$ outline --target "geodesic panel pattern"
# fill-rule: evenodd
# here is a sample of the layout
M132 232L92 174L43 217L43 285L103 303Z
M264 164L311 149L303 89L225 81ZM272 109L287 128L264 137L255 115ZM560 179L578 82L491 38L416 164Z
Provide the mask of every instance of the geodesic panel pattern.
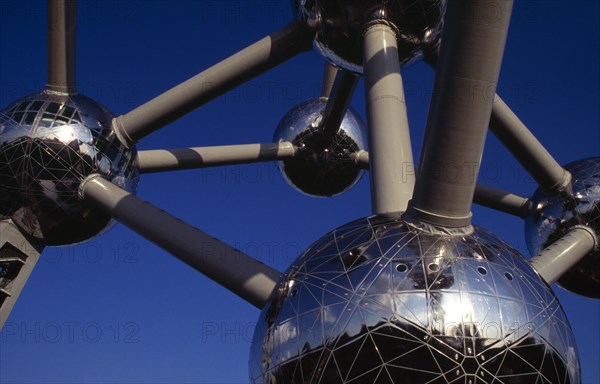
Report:
M600 236L600 158L595 157L579 160L566 165L565 169L571 173L573 194L569 196L556 194L548 196L539 188L531 198L535 209L525 220L525 235L528 248L532 256L538 253L546 247L563 237L570 229L577 225L584 225L595 231L596 235ZM570 291L593 298L600 298L600 249L595 249L581 260L560 278L559 284Z
M359 115L349 107L337 132L327 134L321 126L322 114L327 103L327 98L318 98L304 101L288 111L279 123L274 136L274 142L291 141L298 150L294 157L279 162L279 168L288 183L298 190L311 196L326 197L338 195L349 189L356 184L362 175L363 171L352 156L357 152L366 148L365 143L365 126Z
M439 43L446 5L446 0L353 0L345 1L323 0L295 0L294 4L298 18L308 26L316 31L314 46L321 55L340 68L362 74L363 59L361 43L361 35L367 23L377 20L390 24L397 30L398 56L401 65L406 65L414 62L422 56L424 50L434 49Z
M130 192L136 191L138 177L135 148L127 148L116 136L111 127L112 115L102 106L82 95L60 95L41 93L32 95L16 102L3 111L0 126L0 212L3 217L10 217L25 232L49 245L74 243L87 239L105 228L111 218L83 206L77 195L80 182L93 173L97 173Z
M253 383L522 383L579 383L579 364L574 338L567 319L555 295L515 249L482 228L475 227L473 233L463 236L426 232L406 222L398 214L374 216L352 222L329 233L316 242L290 267L259 318L253 340L250 358L250 378Z

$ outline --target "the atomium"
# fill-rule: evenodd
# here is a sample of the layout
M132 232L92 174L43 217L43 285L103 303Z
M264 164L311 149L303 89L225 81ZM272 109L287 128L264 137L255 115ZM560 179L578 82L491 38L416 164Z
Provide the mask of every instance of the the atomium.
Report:
M83 241L102 231L110 223L110 217L91 208L83 206L77 195L80 182L91 174L98 174L130 192L135 192L138 180L135 148L123 145L111 128L112 114L101 105L82 95L66 95L43 92L23 98L10 105L2 112L3 116L0 122L0 209L2 216L11 218L23 231L49 245L62 245Z
M274 137L274 142L285 141L291 141L299 152L292 158L279 162L279 167L287 182L300 191L313 196L327 197L339 194L349 189L359 180L363 173L353 156L360 150L365 149L364 124L359 115L349 107L337 132L327 133L321 126L322 114L327 102L327 98L317 98L300 103L287 112L278 125Z
M251 347L250 374L252 383L552 383L580 383L580 374L577 351L569 323L557 299L549 287L516 250L487 231L477 227L461 236L437 233L421 224L411 224L395 214L368 217L349 223L329 233L316 242L290 267L259 318Z
M362 32L367 24L374 21L385 21L393 26L397 32L398 52L401 65L409 64L422 56L423 50L428 51L432 50L439 42L447 0L341 0L294 0L295 9L299 19L317 32L314 43L316 49L330 62L344 69L361 74L363 62L361 43Z
M588 158L570 163L564 167L572 176L573 196L561 195L547 195L539 188L532 197L534 211L525 219L525 235L529 251L533 256L552 243L558 240L576 225L584 225L595 231L596 235L600 236L600 158ZM600 298L600 249L595 249L581 260L560 278L559 284L570 291L593 298Z

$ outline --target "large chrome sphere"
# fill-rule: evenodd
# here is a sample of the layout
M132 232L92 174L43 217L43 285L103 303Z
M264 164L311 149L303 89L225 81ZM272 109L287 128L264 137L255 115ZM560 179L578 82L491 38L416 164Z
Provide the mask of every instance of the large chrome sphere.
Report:
M112 114L101 105L82 95L56 95L43 92L29 96L14 103L2 111L3 117L0 121L0 211L4 217L10 217L23 231L49 245L59 245L80 242L97 234L109 224L110 218L104 214L82 204L77 195L80 182L91 174L97 173L119 186L131 192L135 192L138 180L135 147L127 148L116 136L111 127Z
M574 336L562 308L553 292L515 249L480 227L461 236L430 232L419 226L402 220L399 214L368 217L349 223L324 236L310 247L288 270L260 315L252 342L250 360L250 378L253 383L438 383L580 383L580 370Z
M362 73L362 33L367 23L378 19L382 19L393 25L397 31L398 41L398 52L401 66L417 60L422 54L422 49L430 45L435 45L440 37L446 5L446 0L294 0L295 10L299 19L316 31L315 47L327 60L344 69L358 73Z
M572 175L573 197L568 197L556 195L548 196L539 188L532 197L534 212L525 219L525 234L528 248L531 254L534 255L563 236L575 225L585 225L593 230L600 237L600 158L596 157L576 161L564 166ZM570 291L589 297L600 298L600 250L596 249L586 256L561 277L559 284Z
M364 124L359 115L349 107L338 132L328 137L323 131L320 126L323 111L327 102L327 98L319 98L302 102L287 112L278 125L274 137L274 142L290 141L299 149L295 157L278 162L278 166L288 183L300 191L313 196L324 197L338 195L352 187L359 180L363 173L352 155L360 150L365 149Z

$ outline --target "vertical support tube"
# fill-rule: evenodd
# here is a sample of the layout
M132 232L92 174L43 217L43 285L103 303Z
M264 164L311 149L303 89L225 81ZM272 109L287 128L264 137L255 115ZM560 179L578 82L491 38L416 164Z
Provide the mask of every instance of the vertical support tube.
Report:
M437 225L451 227L461 227L471 225L471 206L491 112L508 30L513 0L450 0L448 4L443 35L444 40L441 49L433 96L429 112L418 177L409 211L415 218ZM495 10L494 18L487 17L490 6Z
M0 330L9 316L22 290L38 260L43 249L41 245L28 238L22 233L18 229L11 220L0 221Z
M91 175L80 185L80 194L84 201L97 207L197 270L258 308L263 307L280 278L279 272L259 262L238 250L216 239L196 228L178 219L125 191L97 175Z
M76 30L76 0L48 0L48 83L46 87L46 91L69 94L76 93L75 78L75 52Z
M408 202L411 198L414 185L414 166L402 78L400 72L396 32L392 26L382 22L367 26L363 34L363 55L369 137L369 151L372 209L374 214L406 210Z
M598 245L594 231L587 227L581 226L575 226L560 239L556 241L543 250L538 254L530 259L530 263L534 268L549 285L555 282L580 260L591 252Z

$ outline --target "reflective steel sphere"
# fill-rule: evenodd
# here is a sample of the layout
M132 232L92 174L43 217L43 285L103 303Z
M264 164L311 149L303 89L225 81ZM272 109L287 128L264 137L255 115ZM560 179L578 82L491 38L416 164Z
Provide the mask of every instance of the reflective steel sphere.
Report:
M393 25L397 31L398 41L398 52L401 66L417 60L422 54L423 47L434 44L439 40L446 6L446 0L294 0L295 10L299 19L316 31L315 47L327 60L344 69L358 73L362 73L362 33L366 24L374 20L381 19Z
M330 137L325 134L320 126L323 111L327 102L327 98L319 98L306 101L294 107L286 113L278 125L274 137L274 142L290 141L299 149L295 157L279 162L278 166L288 183L300 191L313 196L328 197L340 194L355 185L363 173L351 154L365 148L364 129L364 123L358 114L349 107L337 133Z
M119 186L131 192L135 192L138 180L135 148L126 148L111 129L112 114L101 105L82 95L56 95L43 92L29 96L14 103L2 112L3 116L0 120L0 212L5 217L10 217L23 231L49 245L59 245L80 242L97 234L109 224L110 218L104 214L82 204L78 197L78 188L82 180L91 174L97 173Z
M539 188L532 197L534 212L525 219L525 233L527 245L531 255L535 255L549 245L563 236L575 225L585 225L593 230L600 237L600 158L596 157L575 161L565 166L572 176L573 197L557 196L559 195L548 196ZM559 284L566 289L575 293L594 298L600 298L600 250L596 249L581 260L559 279Z
M253 383L440 383L580 383L580 370L574 336L564 312L553 292L515 249L484 229L475 227L473 231L459 236L427 231L402 219L398 213L368 217L349 223L329 233L313 244L288 270L260 315L252 342L250 360L250 378Z

